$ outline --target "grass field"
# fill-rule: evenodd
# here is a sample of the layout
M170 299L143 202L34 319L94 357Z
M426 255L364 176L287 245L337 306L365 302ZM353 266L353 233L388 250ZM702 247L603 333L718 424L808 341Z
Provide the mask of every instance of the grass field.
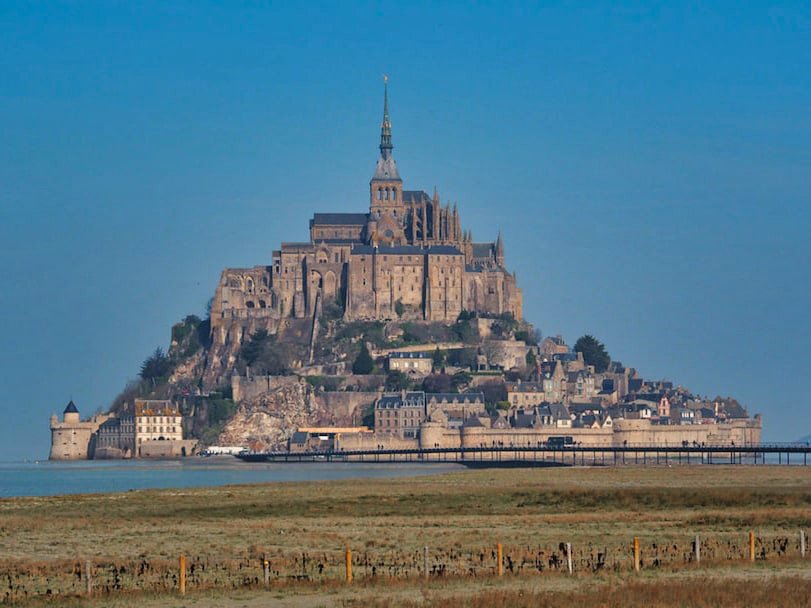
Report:
M811 529L811 471L802 467L697 466L665 468L571 468L483 470L407 479L299 483L0 500L0 598L38 604L49 590L63 600L84 590L82 563L92 560L97 605L204 606L260 606L271 596L279 606L416 606L440 604L447 606L570 606L572 602L603 606L667 605L677 606L810 605L811 567L799 557L799 529ZM170 595L177 584L177 556L187 555L189 594L182 599ZM352 547L355 584L349 588L343 581L345 547ZM633 572L632 537L637 536L642 548L642 573ZM561 543L572 542L574 575L567 575ZM261 588L261 557L270 561L271 589ZM757 536L757 562L748 563L748 531ZM496 577L496 543L503 544L505 575ZM701 540L702 564L694 563L692 544L697 533ZM428 547L430 578L422 580L424 547Z

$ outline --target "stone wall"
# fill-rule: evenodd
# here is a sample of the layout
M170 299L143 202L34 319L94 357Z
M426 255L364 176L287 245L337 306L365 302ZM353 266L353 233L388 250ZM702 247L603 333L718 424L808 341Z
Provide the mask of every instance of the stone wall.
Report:
M489 447L494 446L537 446L544 443L551 437L569 436L578 447L601 447L645 445L650 446L680 446L684 442L711 445L752 445L760 442L761 420L757 418L753 420L735 420L729 423L679 426L654 425L648 420L619 420L614 422L614 428L579 428L493 429L478 427L463 427L458 430L450 430L435 422L426 422L421 425L419 440L401 439L387 433L365 434L362 439L342 441L343 449L375 449L381 445L385 449L399 449L416 447L427 448Z
M587 429L556 428L528 429L489 429L477 427L462 427L461 432L461 440L464 447L515 446L537 446L545 442L552 436L570 436L577 445L588 446L612 446L614 442L614 434L611 428Z
M197 442L196 440L190 440L175 439L171 440L159 440L143 442L139 447L140 458L175 458L179 457L190 456L194 454Z
M395 435L372 433L354 433L352 434L342 435L337 441L337 449L342 450L365 450L386 449L416 449L420 446L418 440L414 438L407 439L399 437Z
M614 445L646 445L679 446L685 441L689 444L720 445L735 445L740 446L760 443L762 425L759 417L753 420L740 419L725 423L685 425L652 425L649 420L635 420L621 419L614 421Z

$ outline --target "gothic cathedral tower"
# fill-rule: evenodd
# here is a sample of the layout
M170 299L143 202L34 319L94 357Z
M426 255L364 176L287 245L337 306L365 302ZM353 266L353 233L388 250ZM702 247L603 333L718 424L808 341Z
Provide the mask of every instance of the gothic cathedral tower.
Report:
M370 182L370 223L367 236L372 244L384 243L390 245L404 244L405 238L403 228L405 220L405 207L403 201L403 189L397 166L392 154L392 144L391 123L388 110L387 77L384 77L384 114L381 126L380 153L375 172Z

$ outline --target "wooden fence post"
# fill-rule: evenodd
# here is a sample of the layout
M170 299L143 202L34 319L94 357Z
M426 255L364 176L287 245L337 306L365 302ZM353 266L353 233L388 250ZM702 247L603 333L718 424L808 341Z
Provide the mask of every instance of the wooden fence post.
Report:
M568 573L571 575L573 572L572 558L572 554L571 543L567 541L566 546L566 552Z
M753 531L749 531L749 561L754 563L755 559L755 535Z
M181 595L185 595L186 589L186 560L185 555L181 554L179 557L179 591Z
M805 558L806 550L806 537L805 532L804 530L800 530L800 554L802 558Z
M633 542L634 564L635 571L640 572L640 547L638 537L634 537Z
M695 543L694 547L695 557L696 563L700 563L701 558L700 543L700 538L698 534L695 537Z
M269 567L269 561L266 556L263 556L263 577L264 585L267 586L269 585L270 574Z
M85 573L86 593L88 596L92 594L92 566L90 560L85 560Z
M427 579L429 578L429 565L428 552L428 548L426 545L423 550L423 562L424 578Z
M497 547L497 574L500 578L503 574L503 551L502 544L498 542Z
M345 556L346 562L346 583L351 584L353 579L352 570L352 553L348 544L347 547Z

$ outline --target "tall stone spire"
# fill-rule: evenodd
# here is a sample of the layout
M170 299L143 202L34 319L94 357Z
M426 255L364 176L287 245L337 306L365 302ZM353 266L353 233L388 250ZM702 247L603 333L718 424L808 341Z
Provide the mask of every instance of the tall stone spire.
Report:
M389 115L388 106L387 85L388 77L384 75L384 108L383 119L381 125L381 135L380 148L381 156L385 159L389 158L393 147L392 143L391 128L391 123Z
M381 124L380 151L380 158L378 159L373 181L377 180L394 181L401 181L397 167L392 154L392 143L391 124L388 107L387 83L388 77L384 75L384 108L383 119Z
M503 242L500 229L499 231L495 247L495 251L496 261L499 266L504 266L504 251Z

